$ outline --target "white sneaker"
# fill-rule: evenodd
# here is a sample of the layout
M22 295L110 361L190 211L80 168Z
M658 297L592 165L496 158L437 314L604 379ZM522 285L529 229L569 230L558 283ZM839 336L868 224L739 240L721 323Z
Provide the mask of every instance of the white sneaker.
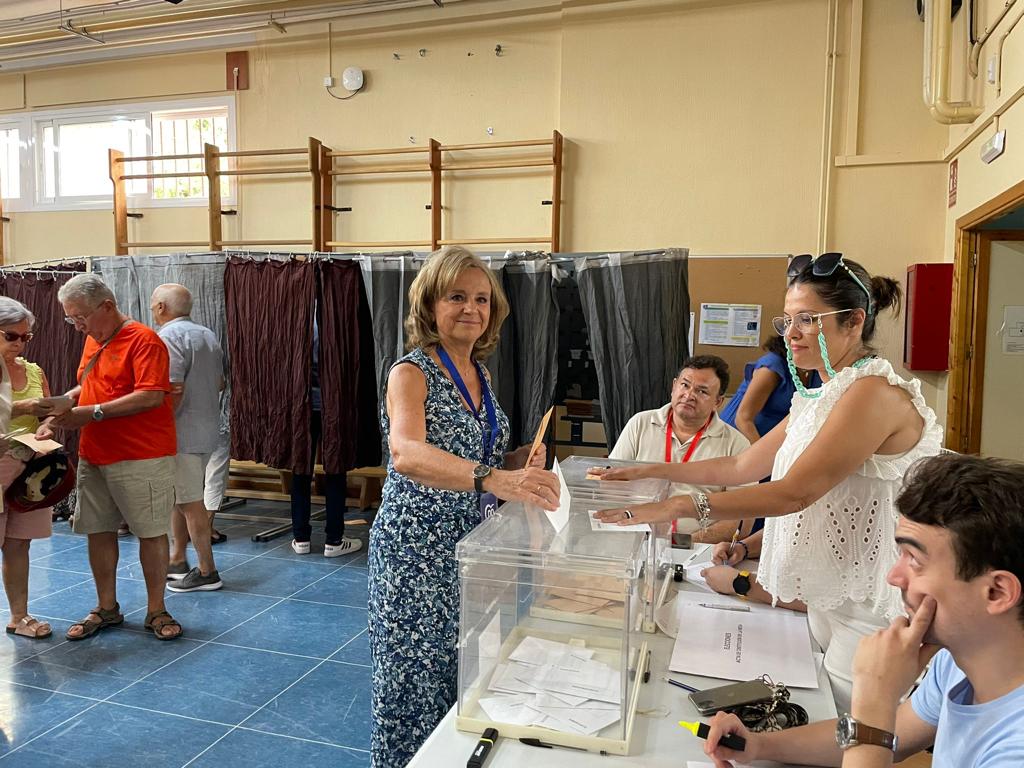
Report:
M295 553L300 555L309 554L310 550L310 542L299 542L295 540L292 540L291 545L292 548Z
M330 558L354 553L362 548L362 541L359 539L343 537L342 542L336 545L325 544L324 556Z

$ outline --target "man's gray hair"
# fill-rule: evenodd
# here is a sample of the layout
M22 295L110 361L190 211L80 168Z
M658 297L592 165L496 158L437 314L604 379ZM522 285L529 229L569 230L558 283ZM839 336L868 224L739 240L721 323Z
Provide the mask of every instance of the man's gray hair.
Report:
M175 318L188 317L192 311L193 303L193 297L190 291L180 284L169 283L158 286L153 292L153 301L164 303L167 312Z
M97 275L90 273L85 273L74 277L67 281L58 291L58 301L62 303L68 301L82 302L90 308L98 307L103 301L110 300L117 304L114 294L104 281Z
M30 329L34 327L36 319L33 313L21 303L14 299L0 295L0 327L5 327L15 325L27 319Z

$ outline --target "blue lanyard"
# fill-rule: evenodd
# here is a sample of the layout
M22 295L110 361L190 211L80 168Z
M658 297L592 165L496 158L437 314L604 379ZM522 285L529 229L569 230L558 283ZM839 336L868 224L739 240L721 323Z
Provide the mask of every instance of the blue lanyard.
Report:
M492 400L483 370L479 362L474 361L480 381L483 405L485 410L489 429L483 436L483 463L488 464L494 449L498 434L498 423L496 409ZM438 345L437 349L438 357L448 371L453 381L469 407L475 419L479 422L480 418L479 410L475 405L462 377L454 363L442 346Z

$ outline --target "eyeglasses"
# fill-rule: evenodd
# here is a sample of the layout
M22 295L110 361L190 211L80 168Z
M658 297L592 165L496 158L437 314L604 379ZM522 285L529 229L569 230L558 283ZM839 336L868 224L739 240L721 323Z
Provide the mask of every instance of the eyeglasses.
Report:
M102 304L86 314L73 316L65 316L64 321L68 324L73 326L79 324L85 324L90 316L96 312Z
M691 393L700 399L708 399L718 396L712 394L706 387L695 386L685 379L680 378L676 380L676 385L686 394L691 394Z
M786 316L777 316L772 318L772 324L779 335L785 336L791 325L795 322L798 330L802 335L820 331L822 327L820 321L821 317L853 311L853 309L844 309L835 311L822 313L811 313L801 312L792 317Z
M873 305L870 291L858 276L845 264L842 253L830 252L821 255L816 258L809 254L803 254L796 256L790 261L787 271L787 277L791 281L804 271L808 265L812 265L812 274L819 277L825 277L833 275L837 268L842 267L852 280L860 287L867 297L867 313L872 315Z
M30 332L23 334L19 334L8 331L2 331L4 338L7 342L16 342L20 340L27 344L34 336L34 334Z

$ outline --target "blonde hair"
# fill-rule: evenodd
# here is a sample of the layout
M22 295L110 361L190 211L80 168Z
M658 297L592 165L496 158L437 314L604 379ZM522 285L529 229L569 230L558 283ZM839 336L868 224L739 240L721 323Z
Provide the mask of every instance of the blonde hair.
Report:
M501 327L509 312L509 305L504 292L494 273L479 257L467 249L457 246L447 246L431 254L413 281L409 293L409 313L405 321L405 328L408 339L407 349L435 346L440 342L433 306L452 286L465 270L472 268L480 269L489 281L491 289L490 312L488 326L474 345L473 357L478 360L486 359L497 346Z

